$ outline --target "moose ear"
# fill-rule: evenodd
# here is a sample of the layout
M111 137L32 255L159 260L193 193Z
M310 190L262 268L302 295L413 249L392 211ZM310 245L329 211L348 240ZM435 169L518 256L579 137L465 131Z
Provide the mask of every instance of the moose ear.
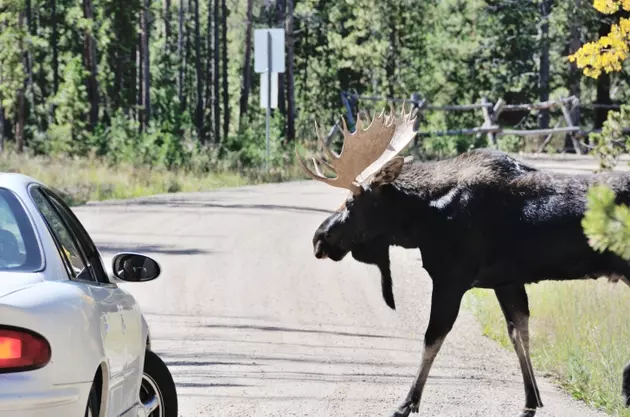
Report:
M374 174L369 184L374 188L386 184L394 182L402 171L403 166L405 162L405 158L398 156L393 159L387 163L378 171Z

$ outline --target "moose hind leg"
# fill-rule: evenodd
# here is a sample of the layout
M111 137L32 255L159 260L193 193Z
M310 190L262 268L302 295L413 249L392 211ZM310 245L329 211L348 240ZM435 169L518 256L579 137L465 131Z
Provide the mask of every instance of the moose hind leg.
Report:
M434 285L432 297L430 317L424 340L424 346L421 364L415 379L405 400L392 415L391 417L407 417L412 412L417 413L419 410L420 399L427 379L434 360L438 353L444 340L455 322L458 315L462 297L465 291L457 291L452 288L436 286Z
M524 285L518 285L514 286L504 287L494 290L506 320L509 336L518 357L523 379L525 391L526 401L525 407L520 417L532 417L536 414L536 409L543 406L535 378L529 352L529 331L528 327L529 315L528 298Z
M622 390L623 400L626 407L630 407L630 363L628 363L624 368L623 372L622 383Z

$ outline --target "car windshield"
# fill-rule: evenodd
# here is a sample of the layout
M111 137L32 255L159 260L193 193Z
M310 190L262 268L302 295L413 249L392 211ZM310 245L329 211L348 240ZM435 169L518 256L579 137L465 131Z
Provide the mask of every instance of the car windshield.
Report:
M0 271L21 272L33 272L39 270L42 264L41 256L36 237L28 217L17 197L10 191L4 188L0 188Z

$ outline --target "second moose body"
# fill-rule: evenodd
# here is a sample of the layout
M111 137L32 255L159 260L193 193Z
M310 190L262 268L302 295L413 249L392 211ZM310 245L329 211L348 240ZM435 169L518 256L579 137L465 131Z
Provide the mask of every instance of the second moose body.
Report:
M324 221L313 236L314 256L340 262L349 252L358 261L378 266L381 271L383 298L391 308L395 308L389 264L389 246L416 248L422 253L423 265L433 282L430 318L425 334L422 362L407 397L392 416L405 416L418 411L422 392L434 359L457 317L463 295L471 288L488 288L494 290L506 320L508 332L519 359L526 396L522 417L534 417L536 409L543 406L533 373L529 353L529 309L525 284L548 280L571 280L607 276L613 281L630 278L630 265L612 252L596 252L589 245L581 225L586 205L586 193L589 186L598 183L607 184L615 190L618 203L630 204L630 174L608 173L574 176L543 172L520 162L502 152L484 149L471 151L450 159L430 163L408 164L397 154L416 133L408 129L414 120L403 112L403 117L397 120L394 115L374 119L369 129L351 134L344 128L344 150L348 144L373 141L396 142L389 155L376 164L374 157L355 163L354 170L336 178L358 177L358 167L371 167L367 179L351 183L336 183L323 176L316 165L316 174L304 167L313 178L351 190L351 194L343 206ZM338 155L326 151L337 163L328 165L338 171L348 167L343 158L352 158L349 153ZM392 127L386 135L381 125Z

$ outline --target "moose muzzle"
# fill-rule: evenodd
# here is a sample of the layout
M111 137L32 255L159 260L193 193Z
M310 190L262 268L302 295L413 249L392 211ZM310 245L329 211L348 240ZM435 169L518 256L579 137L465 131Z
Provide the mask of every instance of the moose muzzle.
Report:
M314 254L317 259L325 259L329 256L328 255L325 250L325 245L323 241L321 240L317 240L314 244Z

